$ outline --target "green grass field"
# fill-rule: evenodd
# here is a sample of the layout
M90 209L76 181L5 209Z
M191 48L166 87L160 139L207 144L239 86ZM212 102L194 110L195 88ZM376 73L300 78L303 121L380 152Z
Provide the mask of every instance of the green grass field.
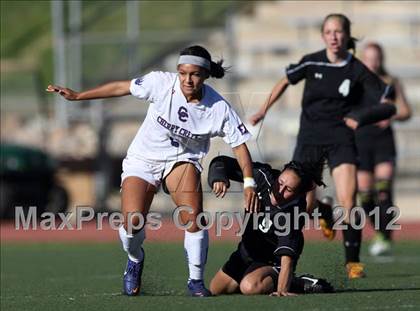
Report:
M420 310L420 242L401 242L396 245L394 259L380 262L367 256L362 257L367 264L368 279L347 281L343 273L341 246L337 243L308 242L298 267L298 273L307 272L330 279L339 291L334 294L322 294L283 298L264 296L247 297L239 295L197 299L184 296L187 272L181 244L155 243L146 244L146 261L143 282L144 295L137 297L125 297L120 294L121 278L125 263L125 255L118 244L5 244L1 245L1 310L159 310L304 310ZM231 243L211 245L206 274L207 283L235 247Z

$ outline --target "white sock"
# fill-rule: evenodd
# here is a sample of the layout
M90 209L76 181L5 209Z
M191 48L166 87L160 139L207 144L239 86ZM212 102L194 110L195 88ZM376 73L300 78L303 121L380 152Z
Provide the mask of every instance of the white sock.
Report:
M184 243L184 247L187 259L189 271L189 279L201 280L203 279L204 269L207 260L207 256L209 241L208 233L207 230L199 230L201 231L190 233L192 232L185 231Z
M124 251L127 252L129 259L134 262L138 263L142 261L144 257L143 251L141 247L145 238L145 229L144 227L138 232L134 234L128 234L122 225L119 229L119 234L123 247Z

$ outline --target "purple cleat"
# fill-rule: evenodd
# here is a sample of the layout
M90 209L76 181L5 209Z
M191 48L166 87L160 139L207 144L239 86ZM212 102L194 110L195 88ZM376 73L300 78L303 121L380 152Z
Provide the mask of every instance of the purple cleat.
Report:
M126 268L124 273L123 282L123 294L130 296L134 296L139 295L141 286L141 278L143 269L144 257L141 262L137 263L134 262L129 259L128 259Z
M203 280L198 280L190 279L187 284L188 292L190 296L195 297L207 297L212 296L211 292L205 287L204 282Z

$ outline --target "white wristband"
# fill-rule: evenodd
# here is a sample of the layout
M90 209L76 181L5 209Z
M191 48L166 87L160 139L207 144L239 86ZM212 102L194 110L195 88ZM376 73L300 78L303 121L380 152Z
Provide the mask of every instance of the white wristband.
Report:
M248 187L256 188L257 186L256 182L255 182L254 178L250 177L244 177L244 189Z

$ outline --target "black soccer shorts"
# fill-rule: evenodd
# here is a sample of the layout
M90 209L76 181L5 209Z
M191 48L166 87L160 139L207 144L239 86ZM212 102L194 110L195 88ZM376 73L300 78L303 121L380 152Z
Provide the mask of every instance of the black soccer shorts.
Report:
M323 157L327 160L328 165L331 171L336 167L343 163L358 165L358 157L357 150L355 144L337 144L321 145L307 144L298 142L293 155L293 160L303 162L319 163Z
M381 163L388 162L395 166L396 160L396 148L394 139L392 134L385 133L382 135L378 135L369 140L359 139L357 141L357 146L359 158L359 165L358 169L361 170L371 172L373 173L375 166Z
M244 277L248 274L252 272L261 267L268 266L273 267L273 280L276 287L277 285L277 278L279 270L279 265L273 265L269 263L265 262L253 261L249 259L242 256L239 250L235 250L237 251L233 252L227 262L223 266L221 270L233 279L239 284Z

